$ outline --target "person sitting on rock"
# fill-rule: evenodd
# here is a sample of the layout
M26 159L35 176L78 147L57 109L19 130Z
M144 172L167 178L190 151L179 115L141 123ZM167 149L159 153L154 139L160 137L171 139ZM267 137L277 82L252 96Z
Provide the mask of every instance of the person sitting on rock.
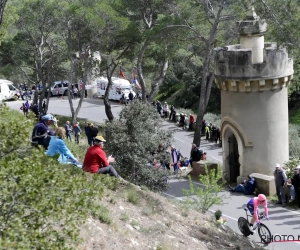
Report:
M222 212L219 210L217 210L214 215L215 215L215 217L218 223L220 223L223 228L226 224L227 220L227 219L222 217Z
M246 195L254 194L253 193L254 191L256 186L255 179L249 175L248 175L246 180L241 184L240 184L233 188L230 186L229 185L230 191L231 192L240 192Z

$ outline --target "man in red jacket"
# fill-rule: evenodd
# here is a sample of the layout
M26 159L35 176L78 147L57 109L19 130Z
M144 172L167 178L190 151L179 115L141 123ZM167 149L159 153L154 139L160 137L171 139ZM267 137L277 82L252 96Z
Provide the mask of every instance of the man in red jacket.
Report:
M194 115L192 114L190 114L189 121L189 130L193 130L193 125L195 121Z
M106 157L106 154L103 149L105 140L102 136L96 136L94 139L94 145L88 148L88 149L85 156L83 164L83 170L87 172L93 173L104 174L109 174L118 178L119 178L119 176L113 166L112 166L108 164L115 161L115 160L112 156Z

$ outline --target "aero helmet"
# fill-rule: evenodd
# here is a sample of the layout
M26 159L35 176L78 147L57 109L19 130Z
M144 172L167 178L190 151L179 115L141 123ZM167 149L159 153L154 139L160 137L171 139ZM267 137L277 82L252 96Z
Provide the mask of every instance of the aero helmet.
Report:
M259 194L258 197L259 201L262 202L266 201L266 196L263 194Z

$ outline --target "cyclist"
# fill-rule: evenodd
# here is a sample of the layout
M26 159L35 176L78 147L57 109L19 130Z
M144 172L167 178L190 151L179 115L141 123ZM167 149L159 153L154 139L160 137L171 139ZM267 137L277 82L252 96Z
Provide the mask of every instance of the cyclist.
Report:
M263 204L265 213L267 219L269 220L268 214L267 201L266 196L263 194L259 194L258 197L251 198L247 204L247 207L252 216L249 227L252 233L254 232L253 227L254 222L256 221L256 223L260 223L259 219L258 218L258 206L262 206Z

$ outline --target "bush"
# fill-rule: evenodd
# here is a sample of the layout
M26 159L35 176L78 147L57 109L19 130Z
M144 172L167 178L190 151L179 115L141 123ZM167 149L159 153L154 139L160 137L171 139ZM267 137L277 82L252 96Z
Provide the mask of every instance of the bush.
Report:
M83 223L85 218L90 214L90 209L95 206L94 202L101 198L105 186L114 186L112 178L95 175L91 175L78 170L76 167L58 164L56 158L45 156L43 149L31 148L28 138L30 136L34 120L27 119L18 112L9 110L6 106L0 106L0 187L1 191L0 198L0 244L3 249L63 249L72 248L76 243L78 233L77 226Z
M223 188L223 183L219 181L222 180L222 172L221 167L218 167L218 171L211 169L209 172L206 165L205 167L205 172L209 174L205 175L199 175L199 179L202 185L201 187L195 186L191 180L191 178L189 175L190 185L190 190L183 189L184 194L188 197L186 199L184 202L188 205L195 208L205 214L213 205L222 205L225 197L220 194Z
M157 160L169 160L170 155L164 150L158 152L159 145L161 145L165 148L170 146L172 137L171 131L162 130L162 121L153 106L139 102L134 102L124 107L120 114L119 119L107 124L105 139L108 141L105 145L108 152L114 156L116 161L115 166L117 170L123 178L138 185L144 185L153 190L164 190L167 186L162 184L164 176L168 175L168 172L163 170L147 166L147 164L153 157L152 153L156 153L155 158Z
M289 124L289 154L291 158L296 159L300 159L300 136L299 138L300 132L300 127L299 125Z
M294 175L294 169L298 166L300 165L300 160L298 159L293 159L285 163L284 164L283 168L286 172L286 174L288 178L292 178Z
M210 113L207 113L205 114L203 119L208 123L210 123L214 124L218 127L220 127L221 123L221 115L218 115Z

